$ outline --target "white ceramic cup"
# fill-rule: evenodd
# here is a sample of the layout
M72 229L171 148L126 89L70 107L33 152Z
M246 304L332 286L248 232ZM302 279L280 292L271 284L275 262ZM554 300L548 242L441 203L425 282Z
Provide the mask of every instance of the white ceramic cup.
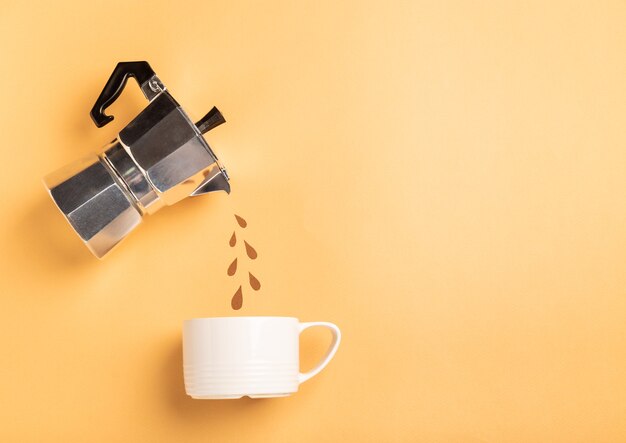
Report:
M326 322L313 322L301 323L294 317L220 317L218 318L198 318L185 321L183 331L183 361L185 388L188 395L197 399L231 399L246 396L254 398L287 396L297 391L300 384L320 372L329 362L337 351L341 338L340 330L336 325ZM326 354L318 364L310 371L303 373L299 372L299 335L303 330L317 326L328 328L333 333L333 340Z

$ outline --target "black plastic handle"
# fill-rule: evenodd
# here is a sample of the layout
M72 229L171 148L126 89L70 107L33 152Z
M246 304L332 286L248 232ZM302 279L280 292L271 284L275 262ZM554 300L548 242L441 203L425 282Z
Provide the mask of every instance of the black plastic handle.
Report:
M155 73L146 61L137 61L133 62L120 62L118 63L97 100L90 113L92 119L97 127L102 127L112 121L114 117L104 113L105 109L111 105L121 94L129 77L134 77L140 86L151 78Z

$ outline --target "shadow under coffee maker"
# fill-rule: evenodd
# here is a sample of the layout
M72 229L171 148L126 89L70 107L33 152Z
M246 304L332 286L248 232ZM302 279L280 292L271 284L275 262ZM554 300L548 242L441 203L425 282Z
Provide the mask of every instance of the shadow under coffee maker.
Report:
M171 95L146 61L118 63L91 111L91 117L98 128L113 120L113 116L103 113L121 94L129 77L134 77L149 103L143 111L122 129L115 140L101 148L100 152L68 165L45 177L44 182L53 200L76 232L95 256L101 258L130 233L141 221L144 215L153 213L165 206L171 205L189 196L196 196L215 191L230 191L229 176L202 135L226 121L215 106L199 121L195 124Z

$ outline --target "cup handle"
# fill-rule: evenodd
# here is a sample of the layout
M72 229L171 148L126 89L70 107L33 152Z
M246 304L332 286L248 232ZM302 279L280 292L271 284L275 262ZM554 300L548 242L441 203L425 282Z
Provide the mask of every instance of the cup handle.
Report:
M333 340L326 354L318 364L312 369L304 373L300 372L298 377L299 383L302 383L316 375L327 365L334 356L337 350L341 340L341 333L339 329L335 324L328 322L307 322L299 324L299 333L301 333L305 330L312 327L319 326L327 328L332 332Z

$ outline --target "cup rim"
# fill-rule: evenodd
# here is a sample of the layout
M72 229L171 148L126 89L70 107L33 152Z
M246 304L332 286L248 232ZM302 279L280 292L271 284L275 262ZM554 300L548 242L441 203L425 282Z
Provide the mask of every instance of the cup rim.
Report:
M201 317L185 319L183 323L188 323L196 321L217 320L244 320L267 319L290 319L299 322L298 318L291 316L218 316L216 317Z

